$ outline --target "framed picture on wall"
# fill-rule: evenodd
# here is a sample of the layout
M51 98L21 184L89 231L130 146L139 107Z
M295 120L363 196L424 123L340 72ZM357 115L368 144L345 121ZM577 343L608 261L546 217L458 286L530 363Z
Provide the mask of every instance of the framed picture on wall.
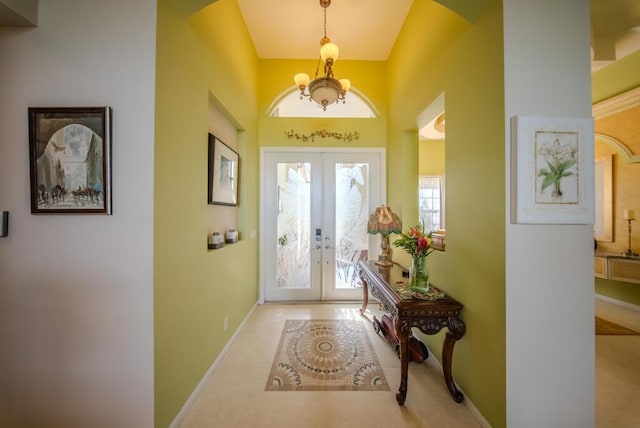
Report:
M238 182L239 154L232 149L212 134L208 134L208 204L238 206Z
M28 109L29 123L29 145L31 210L32 214L111 214L112 206L111 183L111 129L112 109L108 107L33 107Z
M613 155L609 154L595 158L595 166L594 173L595 183L594 202L595 212L594 237L597 241L606 242L613 242L613 168Z
M589 117L556 117L514 116L511 120L511 222L525 224L592 224L594 220L594 199L593 188L594 178L593 119Z

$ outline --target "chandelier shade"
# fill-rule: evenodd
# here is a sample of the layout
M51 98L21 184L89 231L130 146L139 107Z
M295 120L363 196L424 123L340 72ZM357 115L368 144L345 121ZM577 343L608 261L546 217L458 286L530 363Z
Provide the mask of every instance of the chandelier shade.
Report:
M327 63L329 60L333 63L338 59L339 49L337 45L331 42L329 42L322 45L320 51L320 56L323 62Z
M346 79L339 79L342 89L345 93L349 91L351 84L350 80Z
M313 80L309 85L309 90L312 100L321 105L326 109L326 106L337 101L342 89L342 87L339 81L335 79L327 77L321 77Z
M294 76L294 81L300 92L300 99L306 98L317 103L326 111L327 106L340 101L345 102L345 97L351 86L351 82L347 79L335 79L333 73L333 66L337 59L339 54L339 48L326 35L326 8L331 4L331 0L320 0L320 4L324 11L324 34L320 41L321 48L317 67L315 72L314 79L310 81L309 75L305 73L299 73ZM321 60L324 64L324 76L318 76Z
M309 75L305 73L299 73L294 76L295 85L299 87L297 88L303 87L303 88L309 85L310 79Z

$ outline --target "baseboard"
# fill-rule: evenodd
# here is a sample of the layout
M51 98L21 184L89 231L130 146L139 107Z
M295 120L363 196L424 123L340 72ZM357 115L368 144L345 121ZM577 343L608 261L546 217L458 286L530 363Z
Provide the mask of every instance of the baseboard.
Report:
M486 420L482 414L468 397L466 393L456 384L457 389L463 394L464 398L463 405L465 405L483 428L492 428L491 424ZM441 372L443 372L443 368L440 361L436 358L434 353L427 347L429 354L429 358L433 363L439 370Z
M611 297L606 296L598 294L595 294L595 298L615 304L621 306L625 307L625 308L640 312L640 306L636 305L623 301L611 298Z
M186 416L189 410L196 400L206 383L215 371L222 360L228 351L246 322L258 305L257 301L235 331L216 359L207 371L201 380L193 391L172 422L169 426L169 428L178 428Z

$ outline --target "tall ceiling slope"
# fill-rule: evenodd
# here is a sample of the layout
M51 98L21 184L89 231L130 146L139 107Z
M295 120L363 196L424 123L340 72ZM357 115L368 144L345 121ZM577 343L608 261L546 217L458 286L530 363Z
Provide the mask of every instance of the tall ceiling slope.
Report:
M0 0L0 26L11 27L30 27L37 26L38 20L38 0Z
M178 11L183 17L187 17L195 13L201 9L219 0L170 0L176 11Z
M640 48L640 0L591 0L590 5L591 9L592 37L592 71L599 69L636 51Z
M319 39L323 36L323 9L317 0L280 0L276 2L260 0L237 0L257 52L258 57L264 59L318 59ZM407 16L415 2L411 0L333 0L327 11L327 36L340 47L339 59L386 61ZM640 0L590 0L594 59L593 71L638 50L640 46ZM468 21L473 23L492 4L499 0L429 0L443 5ZM177 3L205 3L212 0L172 0Z
M473 1L463 0L433 0L455 12L467 20L473 23L485 12L488 7L494 0L477 0Z
M260 59L317 59L319 54L320 40L324 35L323 20L324 11L318 0L282 0L276 1L252 0L237 0ZM340 48L339 59L383 61L387 60L396 38L413 3L413 0L334 0L326 10L326 35Z

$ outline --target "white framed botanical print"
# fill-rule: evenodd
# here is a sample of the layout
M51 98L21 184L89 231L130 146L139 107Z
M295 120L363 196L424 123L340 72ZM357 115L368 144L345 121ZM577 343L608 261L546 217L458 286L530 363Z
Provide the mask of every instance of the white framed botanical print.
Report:
M511 222L519 224L594 224L594 150L593 117L557 117L525 116L519 115L511 118Z

